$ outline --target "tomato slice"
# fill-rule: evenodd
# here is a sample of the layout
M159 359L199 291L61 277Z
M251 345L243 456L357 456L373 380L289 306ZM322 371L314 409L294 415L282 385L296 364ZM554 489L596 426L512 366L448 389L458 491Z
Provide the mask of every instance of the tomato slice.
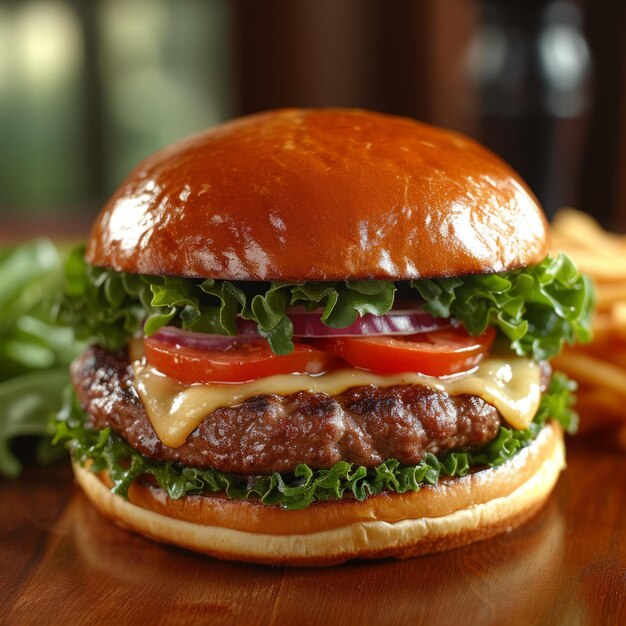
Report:
M310 345L296 343L294 351L286 355L277 355L273 353L266 340L262 338L233 339L226 349L210 349L184 346L155 337L144 337L144 349L147 362L166 375L186 383L237 382L244 382L279 374L299 373L316 374L326 370L335 357Z
M324 351L333 353L346 361L353 366L381 373L396 373L415 372L432 376L445 376L469 370L476 366L489 350L495 337L495 330L491 327L479 337L470 336L463 327L443 329L431 332L402 337L387 337L381 336L332 338L316 340L312 344Z

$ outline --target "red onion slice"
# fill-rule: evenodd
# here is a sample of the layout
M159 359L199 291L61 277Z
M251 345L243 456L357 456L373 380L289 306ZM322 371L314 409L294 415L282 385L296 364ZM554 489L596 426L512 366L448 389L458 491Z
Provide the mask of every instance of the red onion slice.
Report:
M293 324L295 337L338 337L372 335L408 335L433 331L450 325L450 321L446 319L436 318L422 311L406 311L398 310L379 316L368 314L359 318L350 326L343 328L332 328L327 326L321 321L319 313L288 313Z
M405 310L391 311L383 315L364 315L345 328L332 328L321 321L321 311L312 312L304 311L289 311L289 317L293 325L293 337L359 337L365 335L413 335L417 333L427 333L450 326L450 320L435 317L421 310ZM237 318L237 330L244 335L257 334L257 324L253 321Z
M170 344L188 348L225 351L241 343L249 342L253 339L250 334L233 336L203 333L183 330L170 326L166 326L159 329L153 336L156 339ZM255 331L256 339L262 339Z
M294 328L294 337L339 337L373 335L407 335L432 331L450 326L450 320L434 317L424 311L414 309L412 310L395 310L381 316L377 316L369 314L357 319L353 324L344 328L332 328L324 324L321 320L321 311L311 312L292 310L288 312ZM255 334L257 326L255 322L238 318L237 323L238 331L243 334Z
M292 311L288 312L294 328L294 338L337 337L350 337L384 335L388 336L399 335L409 335L428 332L451 326L451 322L447 319L436 318L420 310L395 310L381 316L367 314L345 328L330 328L321 321L321 312ZM191 348L210 350L228 350L238 343L249 342L254 339L260 339L256 322L237 317L238 335L232 336L202 333L183 330L171 326L161 327L153 337L165 342Z

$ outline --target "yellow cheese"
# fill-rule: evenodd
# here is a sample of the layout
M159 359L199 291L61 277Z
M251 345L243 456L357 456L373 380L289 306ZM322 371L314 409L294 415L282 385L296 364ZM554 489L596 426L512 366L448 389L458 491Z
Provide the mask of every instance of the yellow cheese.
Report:
M315 376L302 374L276 375L241 384L202 384L186 385L165 376L142 360L134 362L135 386L157 435L164 444L170 447L180 447L192 431L210 414L219 408L234 406L253 396L264 394L288 395L300 391L322 392L333 397L352 387L367 385L382 387L406 384L425 385L451 395L467 394L479 396L495 407L510 425L519 429L527 427L534 417L540 403L540 367L530 359L511 355L504 358L490 357L483 360L477 368L470 373L441 379L413 373L390 375L380 375L358 369L345 369Z

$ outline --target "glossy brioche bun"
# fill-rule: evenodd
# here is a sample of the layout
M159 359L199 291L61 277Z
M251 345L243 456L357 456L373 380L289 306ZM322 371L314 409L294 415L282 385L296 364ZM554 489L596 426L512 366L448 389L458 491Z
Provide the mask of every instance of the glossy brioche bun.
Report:
M277 565L320 566L337 564L354 558L407 557L454 548L493 536L521 524L539 510L551 492L564 465L563 435L559 426L552 422L545 427L534 442L501 467L481 470L465 477L443 480L436 486L423 487L419 492L402 494L389 493L371 497L362 502L347 500L317 503L302 511L289 511L249 501L241 501L209 496L189 496L173 501L155 486L134 482L129 493L129 502L110 492L108 476L102 473L97 475L74 463L76 479L88 497L101 512L119 524L153 539L225 559Z
M89 237L86 258L92 264L127 272L238 280L294 280L407 279L505 271L541 261L549 249L547 224L535 197L518 175L505 163L481 145L459 134L407 119L367 111L334 109L294 110L270 111L226 123L172 145L151 156L134 169L101 212Z

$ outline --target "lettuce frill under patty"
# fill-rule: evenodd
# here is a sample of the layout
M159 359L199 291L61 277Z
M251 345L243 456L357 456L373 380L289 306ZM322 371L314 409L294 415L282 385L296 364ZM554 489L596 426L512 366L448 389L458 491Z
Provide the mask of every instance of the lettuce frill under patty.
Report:
M259 333L266 338L275 354L286 354L293 350L293 327L287 313L289 306L303 306L309 310L320 310L321 321L331 328L342 328L352 324L360 315L385 315L392 307L399 289L405 298L414 295L416 304L436 317L453 318L463 324L471 335L479 335L489 326L494 326L506 337L515 353L539 360L548 359L557 354L565 342L587 341L590 334L589 319L594 295L588 278L580 274L571 260L563 254L522 269L496 274L407 281L400 282L369 280L338 282L280 282L264 283L137 275L91 266L83 260L84 249L79 248L72 253L66 267L66 289L58 314L61 323L73 327L78 339L91 339L107 349L121 348L144 324L144 333L151 335L164 325L171 324L193 331L233 335L237 332L236 316L257 322Z
M225 493L233 499L254 500L288 509L304 509L312 503L346 496L361 501L368 496L386 491L401 493L419 490L422 485L435 485L441 476L464 476L476 468L500 466L532 442L549 419L555 419L569 432L575 432L577 425L577 415L572 409L575 384L562 374L556 373L541 401L540 407L533 421L527 429L519 430L501 427L497 438L478 452L450 452L440 458L428 453L422 462L413 466L403 465L391 458L373 469L341 461L329 469L313 469L304 464L298 465L292 474L275 473L271 475L242 477L210 469L197 469L167 462L159 462L144 457L109 429L94 431L85 426L87 417L79 406L75 397L68 391L65 407L54 420L55 442L67 442L75 458L81 465L90 462L90 469L95 472L107 470L113 483L112 491L126 499L131 482L140 477L151 476L171 498L177 499L188 494Z

